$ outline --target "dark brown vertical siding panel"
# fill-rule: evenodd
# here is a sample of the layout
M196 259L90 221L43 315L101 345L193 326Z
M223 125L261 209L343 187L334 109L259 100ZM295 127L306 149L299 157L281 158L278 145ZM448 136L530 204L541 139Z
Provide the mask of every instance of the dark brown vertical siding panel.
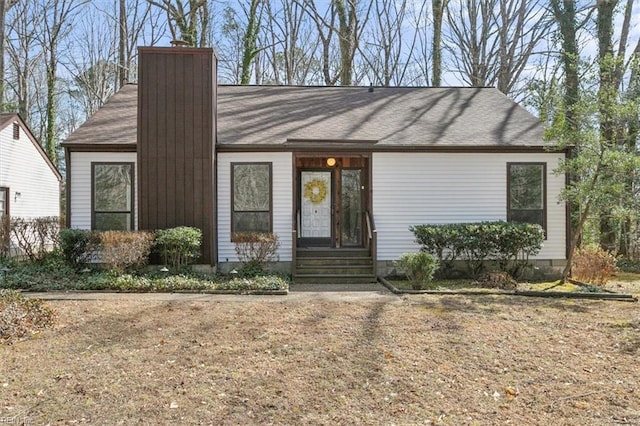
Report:
M217 242L218 238L217 227L218 220L217 211L217 157L216 153L217 137L217 68L216 63L217 59L215 53L211 57L209 64L210 72L212 76L211 83L211 90L208 100L211 106L211 112L208 117L211 123L209 127L210 134L209 136L212 141L211 156L210 162L211 168L211 179L213 190L211 201L209 205L210 211L210 220L212 230L211 243L212 248L211 255L214 262L217 262L218 256Z
M205 183L206 169L203 164L203 160L200 158L198 158L193 160L193 168L195 179L195 183L194 188L202 188L206 187ZM206 223L204 219L205 219L202 213L202 207L204 203L203 197L195 197L194 202L192 207L194 216L194 223ZM207 234L203 233L203 240L207 238Z
M183 90L181 90L181 79L180 72L182 68L181 61L171 60L171 56L167 55L162 58L166 61L167 83L166 95L164 101L166 110L168 126L166 136L164 149L158 154L162 155L165 167L164 182L163 186L167 192L167 196L163 197L166 201L165 210L161 210L164 214L163 222L168 227L174 227L181 224L175 214L176 206L176 199L180 178L176 172L175 156L176 144L185 142L177 138L179 134L178 129L183 118L181 112L182 108L177 105L184 105L185 100L182 98Z
M140 208L141 228L154 229L184 225L197 227L203 230L202 262L213 263L212 248L213 223L211 209L214 190L212 177L213 133L213 113L212 92L215 88L213 82L213 53L211 49L173 48L140 48L139 94L140 98L138 156L140 167Z
M196 177L197 173L195 169L195 162L198 157L196 154L198 152L193 144L184 144L185 171L189 172L184 185L195 189L190 192L185 192L184 196L185 204L187 208L185 212L185 219L192 222L197 222L195 211L195 203L197 198L199 198L196 188L198 188ZM195 139L201 139L203 134L203 123L200 121L191 121L187 127L190 136L184 135ZM190 86L191 93L197 93L199 85L197 79L191 77ZM207 111L201 111L196 108L190 118L202 116L201 115Z

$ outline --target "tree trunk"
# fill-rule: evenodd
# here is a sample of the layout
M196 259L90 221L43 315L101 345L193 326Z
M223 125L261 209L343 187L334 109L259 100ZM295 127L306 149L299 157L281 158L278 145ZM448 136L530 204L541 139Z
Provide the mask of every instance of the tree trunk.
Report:
M127 79L126 60L125 53L126 49L127 25L126 0L119 0L118 38L119 36L118 45L118 67L116 91L124 85Z
M18 1L16 0L0 0L0 111L4 110L5 94L5 60L4 62L5 55L5 46L6 36L5 32L6 26L6 14L9 9Z
M448 0L432 0L432 12L434 21L432 47L432 68L433 66L432 75L432 86L437 87L441 86L442 62L442 26L444 11L447 6Z
M252 0L251 3L248 16L248 21L246 31L243 40L243 54L242 59L241 84L249 84L251 77L251 66L257 52L257 36L259 28L259 22L257 19L257 12L260 0Z
M58 165L58 161L55 131L56 126L55 124L57 109L55 88L56 78L57 59L55 50L52 47L46 68L47 93L46 120L45 148L48 155L53 164Z

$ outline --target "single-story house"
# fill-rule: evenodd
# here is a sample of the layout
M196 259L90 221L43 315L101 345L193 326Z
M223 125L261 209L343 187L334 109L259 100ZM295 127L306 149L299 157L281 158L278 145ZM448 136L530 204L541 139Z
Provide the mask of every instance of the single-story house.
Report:
M280 242L276 265L292 272L295 280L368 280L388 270L401 253L419 250L409 229L411 225L498 220L525 220L541 224L547 233L544 247L534 260L542 267L561 267L565 263L568 233L566 205L558 199L566 177L553 173L567 153L550 150L538 119L494 88L428 87L316 87L217 85L216 60L212 49L143 47L139 49L139 83L126 85L66 140L68 227L86 229L155 229L186 225L202 228L204 241L201 261L226 271L238 266L233 234L253 231L276 233Z
M0 218L17 217L25 219L31 219L47 217L60 217L60 197L62 177L56 167L50 160L28 127L19 115L15 113L0 113ZM12 249L9 253L13 255L18 254L15 244L8 245L6 240L1 242L3 247ZM2 233L2 239L6 238L8 234L5 229Z

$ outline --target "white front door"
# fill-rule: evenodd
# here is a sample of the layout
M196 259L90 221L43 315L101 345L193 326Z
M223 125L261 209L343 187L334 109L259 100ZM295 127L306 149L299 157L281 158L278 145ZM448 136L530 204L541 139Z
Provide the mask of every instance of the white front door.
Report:
M301 183L300 191L301 223L300 238L325 239L330 241L332 234L332 171L301 171L300 179Z

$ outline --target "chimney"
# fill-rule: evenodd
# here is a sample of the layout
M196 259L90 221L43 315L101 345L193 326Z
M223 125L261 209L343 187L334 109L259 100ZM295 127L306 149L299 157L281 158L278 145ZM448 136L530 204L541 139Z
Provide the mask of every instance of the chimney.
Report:
M148 230L164 229L179 226L190 226L200 228L203 233L203 243L200 263L215 264L215 224L214 175L216 110L216 59L212 49L206 48L172 47L139 47L137 172L138 176L138 216L139 229Z

